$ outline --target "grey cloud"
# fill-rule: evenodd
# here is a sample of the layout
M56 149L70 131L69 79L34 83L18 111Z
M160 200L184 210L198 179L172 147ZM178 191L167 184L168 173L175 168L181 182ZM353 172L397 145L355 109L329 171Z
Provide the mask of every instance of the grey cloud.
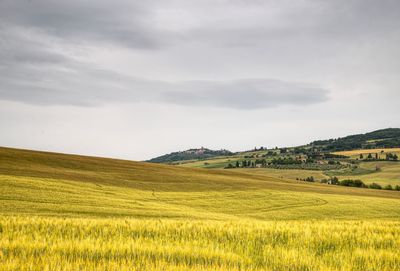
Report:
M165 101L183 105L211 106L232 108L239 109L250 109L267 108L284 105L305 105L323 102L328 99L327 95L328 91L320 87L307 84L297 83L291 83L277 80L265 79L241 79L243 80L221 81L194 81L184 82L168 86L169 89L177 89L166 91L163 95Z
M307 84L295 83L266 79L249 79L225 81L209 81L205 80L195 81L170 82L133 78L105 71L87 69L78 64L72 64L80 70L66 72L53 69L44 74L30 67L25 67L23 76L11 78L6 74L0 77L0 99L18 101L32 104L51 105L100 106L104 104L119 103L139 103L137 102L175 104L185 106L220 107L248 110L253 109L268 108L285 105L308 105L322 102L328 100L328 91L320 87Z
M38 29L47 33L75 43L89 43L93 41L123 45L133 49L159 49L167 45L176 46L193 42L230 47L241 46L267 46L271 44L290 43L295 46L299 39L308 44L308 39L320 39L329 42L348 42L356 37L382 36L394 32L398 33L400 2L396 0L384 0L380 1L368 0L305 1L295 2L286 0L277 2L272 1L141 1L143 2L126 0L114 1L81 1L77 0L65 1L37 0L1 0L0 5L0 22L7 25ZM185 18L198 18L195 24L187 23ZM164 10L164 18L156 11ZM179 20L181 14L187 15Z
M337 0L335 1L303 1L299 2L287 1L280 1L278 6L272 1L251 1L241 5L241 12L237 12L238 7L228 9L231 5L222 5L217 8L214 18L207 26L201 25L190 29L185 33L186 41L198 42L225 47L261 47L267 50L276 50L281 51L283 47L288 47L292 50L305 49L300 47L312 47L317 42L319 46L323 45L329 47L339 43L344 44L370 42L372 38L379 39L400 34L400 2L396 0L385 0L381 1L367 0ZM211 12L205 8L204 13Z
M204 57L216 47L248 47L257 46L261 49L245 53L257 61L258 55L263 55L268 65L283 65L298 58L302 61L316 61L315 51L334 47L336 43L350 43L354 37L363 37L372 35L391 36L387 33L397 33L400 28L398 17L399 2L394 0L374 1L370 0L334 1L303 1L295 4L291 1L226 1L142 1L61 1L39 0L24 1L2 0L0 4L0 98L39 104L66 104L84 106L95 106L111 102L157 102L183 105L224 107L241 109L266 108L282 105L306 105L328 100L328 91L320 86L293 82L266 79L274 76L266 74L265 78L219 81L208 80L171 82L133 78L109 71L92 68L79 62L64 48L79 43L86 43L94 47L101 47L103 42L135 49L164 49L164 45L179 46L189 43L201 43L190 57L194 59ZM232 50L226 56L236 58L239 65L243 54L237 58ZM169 14L171 10L178 11L175 18ZM210 59L210 65L221 65ZM179 20L180 13L185 13L184 19ZM159 9L164 10L164 16L160 16ZM138 69L141 65L133 63L133 67ZM173 57L180 58L176 53Z
M37 33L16 27L7 28L4 26L0 26L0 66L7 66L8 68L20 65L31 65L54 64L61 64L70 61L69 57L52 48L51 41L43 41L44 37L36 35Z
M240 109L249 109L268 108L283 105L304 105L318 103L327 100L327 90L317 86L266 79L251 79L220 81L207 80L171 82L156 80L148 80L124 75L108 70L94 68L90 65L80 62L59 47L52 44L53 40L48 37L33 30L15 27L11 29L0 28L0 33L3 38L0 44L0 67L4 67L0 75L0 99L18 101L32 104L51 105L97 106L109 103L127 103L150 102L176 104L186 106L203 106L222 107Z
M55 36L77 43L87 43L93 40L108 43L115 43L134 48L157 48L164 42L159 38L163 35L151 25L151 15L146 5L142 5L134 1L119 1L115 4L114 1L80 1L76 0L66 1L36 0L29 1L29 0L16 1L10 0L2 0L0 3L0 22L5 25L16 26L35 29L46 32L50 35Z

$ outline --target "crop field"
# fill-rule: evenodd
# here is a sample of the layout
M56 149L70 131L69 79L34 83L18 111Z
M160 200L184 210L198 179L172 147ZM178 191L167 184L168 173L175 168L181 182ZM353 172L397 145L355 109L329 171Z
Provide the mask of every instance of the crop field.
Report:
M354 179L356 178L361 179L367 184L375 182L384 185L400 185L400 162L375 161L376 162L364 162L360 163L357 170L353 171L349 170L339 171L334 171L330 174L337 175L341 179Z
M339 180L352 179L360 179L366 184L377 183L383 186L388 185L396 186L400 184L400 161L356 161L358 165L354 168L347 158L345 162L341 162L343 168L336 169L334 164L331 169L327 164L322 165L317 163L310 165L302 165L288 166L282 165L277 168L241 168L229 169L238 172L245 172L254 175L272 177L280 179L288 179L292 180L303 179L312 176L317 180L327 179L334 176L338 177ZM253 154L259 157L266 151L261 151L250 153L240 153L235 156L215 158L211 159L196 161L189 161L179 165L183 167L194 168L221 169L225 167L229 164L235 165L236 161L240 162L245 160L244 155L249 155ZM400 156L400 148L383 148L381 149L365 149L336 152L334 154L347 156L352 160L359 160L360 153L366 157L370 152L374 157L377 152L380 159L385 159L388 152ZM266 161L270 161L273 157L269 156ZM253 160L262 158L252 158Z
M281 175L279 171L259 169L249 170L197 169L120 160L0 148L0 263L0 270L400 270L400 192L345 187L295 181L289 173Z
M273 177L278 179L287 180L295 180L300 178L303 179L312 176L317 180L320 180L328 177L327 176L323 171L310 170L294 169L281 170L283 169L265 168L255 168L245 169L239 168L241 169L234 169L240 172L245 172L256 176Z
M227 164L232 163L234 163L241 160L240 157L223 157L219 158L214 158L205 160L185 162L179 165L184 167L199 168L212 168L210 169L219 168L224 168Z
M352 158L357 158L361 155L359 154L368 155L369 153L373 154L378 153L378 155L380 155L382 159L385 159L386 156L384 155L387 153L391 153L399 155L400 153L400 148L381 148L379 149L363 149L347 151L334 152L334 154L348 156Z
M289 222L273 221L266 222L254 221L227 222L209 221L192 221L116 219L81 219L4 217L0 219L2 233L0 237L2 270L228 270L398 270L400 266L400 222L386 221L370 221L366 222L346 221L293 221Z

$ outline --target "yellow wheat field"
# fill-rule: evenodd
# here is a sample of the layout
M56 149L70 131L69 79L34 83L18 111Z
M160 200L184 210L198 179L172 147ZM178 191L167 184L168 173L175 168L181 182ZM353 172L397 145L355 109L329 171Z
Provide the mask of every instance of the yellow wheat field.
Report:
M353 156L358 156L361 154L369 154L369 153L373 154L377 153L380 154L381 152L384 153L400 153L400 148L379 148L377 149L360 149L356 150L344 151L335 152L333 153L338 155Z
M0 270L361 270L400 270L400 222L396 221L375 220L371 221L304 221L256 222L248 221L236 222L196 221L137 220L127 219L104 219L0 217Z

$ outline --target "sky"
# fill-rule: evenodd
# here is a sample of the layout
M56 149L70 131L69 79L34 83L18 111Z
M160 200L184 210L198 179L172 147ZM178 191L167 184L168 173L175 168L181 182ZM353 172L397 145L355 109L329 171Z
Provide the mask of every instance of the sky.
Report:
M12 147L139 160L144 160L174 151L200 147L238 151L259 147L284 147L305 144L314 140L333 138L391 127L400 127L400 0L297 0L151 0L145 1L123 0L106 1L100 0L0 0L0 146Z

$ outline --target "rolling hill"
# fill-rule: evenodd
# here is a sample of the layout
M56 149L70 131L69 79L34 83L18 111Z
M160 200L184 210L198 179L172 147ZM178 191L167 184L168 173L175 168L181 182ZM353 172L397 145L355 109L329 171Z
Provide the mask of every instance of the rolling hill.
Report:
M247 170L200 169L131 161L5 148L0 149L0 270L190 270L337 270L338 265L343 270L396 270L400 265L399 249L400 227L400 192L353 188L295 181L287 173L266 171L262 169Z
M179 161L194 160L202 160L220 156L228 156L233 154L233 153L227 150L212 150L205 148L201 148L195 149L191 149L184 151L172 152L174 153L167 154L148 160L148 162L159 163L170 163Z
M363 134L352 135L341 138L315 141L311 143L312 146L319 148L323 151L327 151L331 152L338 151L342 151L358 149L390 148L395 148L400 147L400 128L387 128Z
M399 217L400 211L399 206L400 193L395 191L379 191L364 189L339 187L322 184L310 184L272 175L239 171L198 169L112 159L80 156L4 148L0 148L0 184L1 188L0 199L1 203L0 214L28 214L70 216L121 216L147 218L162 217L172 218L255 219L354 218L354 210L357 210L357 218Z
M320 152L328 153L332 152L347 151L361 149L388 148L400 148L400 128L387 128L363 134L352 135L340 138L324 140L318 140L302 146L287 148L280 148L283 149L297 149L301 150L314 149ZM161 163L167 163L206 160L212 160L216 158L241 157L255 152L264 153L266 149L262 148L251 151L246 151L235 153L226 150L216 151L212 151L208 149L200 148L202 149L193 149L164 155L148 160L148 162Z
M287 148L280 148L285 150L289 149L299 150L299 152L306 150L314 150L318 152L326 153L355 150L360 149L394 148L400 148L400 128L387 128L363 134L352 135L340 138L335 138L324 140L318 140L302 146ZM263 148L235 153L225 150L215 151L204 148L193 149L175 152L150 159L148 162L156 163L175 164L198 161L242 157L250 155L257 152L264 153L267 149Z
M400 152L397 142L400 138L400 129L390 128L376 131L369 133L349 136L342 138L316 141L306 145L296 147L267 149L263 148L242 152L235 153L228 156L221 156L204 159L175 161L173 164L185 167L215 169L231 169L237 172L253 173L288 178L292 180L309 178L312 176L316 182L323 182L330 178L335 177L341 180L360 180L367 185L377 184L383 188L392 189L400 189L400 166L399 162ZM359 146L362 149L354 149Z

